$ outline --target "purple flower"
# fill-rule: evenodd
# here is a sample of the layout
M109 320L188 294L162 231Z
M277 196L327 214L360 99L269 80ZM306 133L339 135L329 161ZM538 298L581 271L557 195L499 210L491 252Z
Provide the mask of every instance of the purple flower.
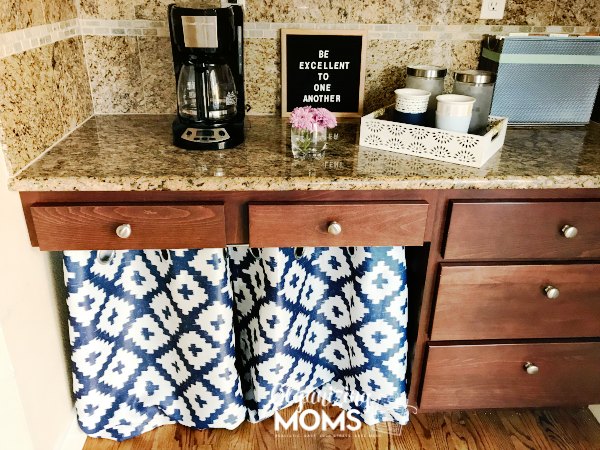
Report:
M293 127L308 130L312 129L312 125L315 123L314 119L313 108L309 106L303 107L298 107L293 110L290 117L290 122Z
M325 127L330 128L334 128L337 124L336 118L330 111L325 108L317 108L313 111L315 111L315 118L318 124Z
M335 127L337 123L336 119L331 112L324 108L314 108L310 106L306 106L302 107L296 107L292 112L289 121L293 127L308 130L313 130L315 126L331 128Z

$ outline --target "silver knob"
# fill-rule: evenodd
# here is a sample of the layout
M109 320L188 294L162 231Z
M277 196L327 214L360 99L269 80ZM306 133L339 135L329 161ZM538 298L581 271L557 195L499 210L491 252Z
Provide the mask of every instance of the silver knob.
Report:
M539 368L534 364L530 362L526 362L523 367L526 372L530 375L534 375L538 373L539 372Z
M559 297L560 293L559 289L551 285L549 285L544 288L544 292L545 292L548 299L555 299Z
M119 238L126 239L130 237L132 232L132 229L130 224L120 224L116 229L116 233Z
M569 239L573 238L577 235L578 231L579 230L575 227L570 225L564 225L561 230L563 236Z
M338 222L334 221L330 222L327 229L328 233L335 236L340 234L342 231L342 227Z

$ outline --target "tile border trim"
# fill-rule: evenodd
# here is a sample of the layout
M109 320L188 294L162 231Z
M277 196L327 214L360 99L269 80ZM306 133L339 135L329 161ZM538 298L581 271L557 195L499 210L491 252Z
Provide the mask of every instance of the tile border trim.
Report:
M372 40L433 40L456 41L479 41L483 34L533 33L578 33L599 32L599 27L569 26L474 25L426 25L404 24L312 23L287 23L249 22L245 24L244 34L246 39L275 39L279 37L279 29L285 28L337 30L350 29L364 29L368 31L368 38ZM72 19L65 21L23 29L0 34L0 59L62 40L79 36L146 36L169 37L169 31L166 22L150 20L112 20L90 19Z
M78 19L71 19L65 21L31 27L24 29L2 33L0 35L0 59L60 41L81 35Z
M150 36L169 37L169 31L167 22L148 20L111 20L89 19L79 19L80 30L81 36Z
M364 29L368 31L368 38L374 40L449 40L453 41L480 40L483 34L534 33L579 33L598 32L599 28L595 27L571 26L539 26L517 25L428 25L406 24L387 24L331 23L276 23L256 22L254 23L245 23L245 37L257 39L262 38L274 39L279 37L279 29L284 28L311 29L340 30L349 29Z

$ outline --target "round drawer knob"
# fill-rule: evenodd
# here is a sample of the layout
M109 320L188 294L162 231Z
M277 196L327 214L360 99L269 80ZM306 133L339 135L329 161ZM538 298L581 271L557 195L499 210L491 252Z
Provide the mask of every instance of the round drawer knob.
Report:
M334 221L330 222L327 229L328 233L335 236L340 234L342 231L342 227L338 222Z
M524 367L524 370L530 375L534 375L538 373L539 371L539 367L534 364L530 362L526 362L523 367Z
M569 239L573 238L577 235L578 231L579 230L575 227L570 225L564 225L561 230L563 236Z
M130 224L121 224L123 225L119 225L116 229L116 233L119 238L126 239L130 237L132 232L132 229Z
M551 285L549 285L544 288L544 290L548 299L555 299L559 297L560 293L559 289Z

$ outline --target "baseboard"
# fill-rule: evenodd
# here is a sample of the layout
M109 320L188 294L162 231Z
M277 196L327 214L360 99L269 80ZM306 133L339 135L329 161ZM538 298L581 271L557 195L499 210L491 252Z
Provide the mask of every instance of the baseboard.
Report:
M81 429L78 424L75 410L73 410L73 418L61 442L56 445L55 450L82 450L85 444L87 436Z
M600 423L600 404L595 404L597 405L590 405L589 408L592 413L598 422Z

